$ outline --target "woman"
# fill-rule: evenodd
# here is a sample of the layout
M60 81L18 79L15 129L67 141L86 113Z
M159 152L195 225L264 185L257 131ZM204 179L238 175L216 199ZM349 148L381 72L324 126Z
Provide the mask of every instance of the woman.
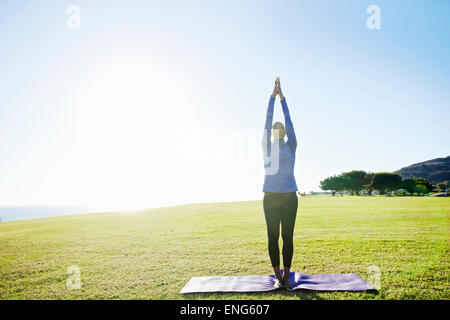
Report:
M283 286L291 290L293 286L289 279L289 274L293 253L293 235L298 205L298 199L296 193L298 191L294 175L295 154L297 146L296 138L285 97L281 90L279 78L277 76L274 89L269 101L266 118L263 143L265 173L263 190L264 194L263 205L267 228L268 240L268 249L271 262L273 268L276 276L275 286L279 287ZM280 122L276 122L272 127L274 104L277 95L280 96L286 127ZM282 255L283 253L283 277L280 271L280 262L278 242L280 227L280 222L283 242ZM271 130L273 128L274 142L271 142ZM287 136L287 142L283 141L286 134Z

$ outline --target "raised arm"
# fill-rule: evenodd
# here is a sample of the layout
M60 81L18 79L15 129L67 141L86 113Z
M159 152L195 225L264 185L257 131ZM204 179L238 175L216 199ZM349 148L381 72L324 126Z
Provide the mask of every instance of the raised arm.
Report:
M271 137L271 131L273 119L274 109L275 96L271 95L269 100L266 117L262 142L263 152L264 157L270 156L269 155L268 151L270 151Z
M295 133L293 125L290 116L289 110L287 105L286 100L283 95L283 99L281 100L282 108L284 114L285 122L285 126L287 138L288 138L287 143L291 148L292 151L295 151L297 147L297 142Z
M287 138L288 138L287 143L290 146L291 150L295 152L295 151L297 147L297 142L295 133L293 125L290 116L289 110L284 96L281 89L280 80L278 76L276 82L277 93L279 94L281 102L285 120L285 127Z

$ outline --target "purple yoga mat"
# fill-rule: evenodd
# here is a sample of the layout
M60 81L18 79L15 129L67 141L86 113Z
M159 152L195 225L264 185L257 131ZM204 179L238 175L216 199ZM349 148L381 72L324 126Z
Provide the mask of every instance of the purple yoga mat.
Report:
M225 292L259 292L276 290L273 286L275 282L275 275L252 275L248 276L222 276L200 277L192 277L179 293L190 293ZM356 291L375 290L372 286L356 274L352 273L346 274L324 274L310 275L298 272L290 272L289 277L294 287L291 291L301 289L320 291Z

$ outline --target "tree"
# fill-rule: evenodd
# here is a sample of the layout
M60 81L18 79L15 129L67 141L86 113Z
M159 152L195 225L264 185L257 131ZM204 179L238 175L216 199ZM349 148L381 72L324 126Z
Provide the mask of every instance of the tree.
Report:
M439 183L436 185L437 189L441 192L446 192L448 190L449 186L449 185L448 181L444 181L440 183Z
M402 179L401 176L395 173L377 173L374 175L373 182L373 187L377 190L379 191L380 195L382 195L386 193L386 191L392 191L397 189L401 187L402 186L401 181L402 183Z
M418 184L417 186L416 184L416 190L415 190L417 194L418 195L427 194L431 191L426 187Z
M411 195L418 194L416 195L424 194L428 194L433 188L432 184L426 179L424 178L419 178L415 177L411 179L406 179L402 181L402 188L403 188L408 191Z
M364 186L368 183L366 175L368 174L364 171L360 170L355 170L348 172L344 172L341 177L347 178L347 189L351 192L357 194L355 195L360 195L360 193Z
M374 190L375 189L373 185L373 179L375 175L374 173L367 173L366 176L367 185L366 183L363 187L364 189L368 194L368 195L372 195L372 193Z
M421 194L428 194L433 188L432 184L430 183L428 179L419 177L414 177L411 179L415 182L416 186L416 192L418 195Z
M414 180L412 179L406 179L402 181L402 188L406 190L412 195L416 192L416 184Z
M346 189L346 185L348 184L347 178L340 176L336 176L336 175L327 178L320 182L320 188L326 191L331 191L333 197L337 192L341 192Z
M326 178L322 181L320 181L320 188L325 191L331 191L333 197L334 195L335 197L336 189L336 185L334 182L334 180L335 176L331 177L328 177Z
M333 197L339 188L337 183L337 176L332 176L324 179L324 180L320 182L320 188L326 191L328 190L331 191Z
M338 193L339 191L342 197L342 193L344 190L348 190L348 185L350 184L349 180L350 178L340 175L335 178L336 188L337 188L336 190Z
M414 177L412 178L416 184L417 185L422 187L428 190L427 194L429 192L433 189L433 187L431 183L430 183L428 179L419 177Z

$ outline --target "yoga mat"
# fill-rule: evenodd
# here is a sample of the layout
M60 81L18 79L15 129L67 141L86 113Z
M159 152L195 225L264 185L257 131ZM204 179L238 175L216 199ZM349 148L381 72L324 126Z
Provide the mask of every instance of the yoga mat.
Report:
M192 277L179 293L183 294L190 293L223 292L260 292L276 290L273 286L275 282L275 275L251 275L249 276L221 276L199 277ZM320 291L355 291L376 290L371 285L354 273L344 274L321 274L311 275L298 272L290 272L289 278L294 287L291 291L301 289Z

